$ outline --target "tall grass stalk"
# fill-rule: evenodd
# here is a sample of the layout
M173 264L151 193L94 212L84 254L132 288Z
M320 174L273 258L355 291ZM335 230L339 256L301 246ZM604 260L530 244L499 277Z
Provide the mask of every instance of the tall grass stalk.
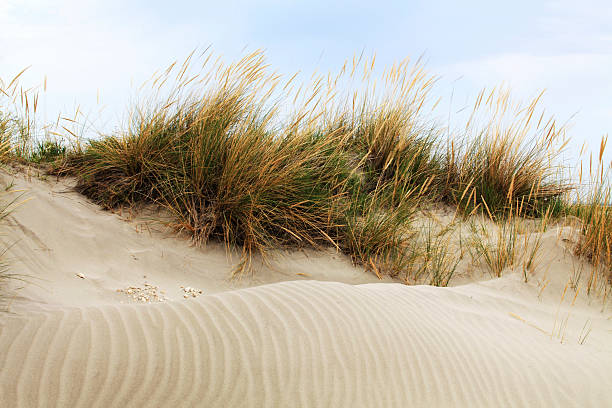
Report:
M465 126L465 136L450 140L447 148L444 172L444 193L446 200L457 206L468 215L477 209L492 216L505 216L514 212L520 207L524 216L540 217L550 209L559 211L561 199L572 187L561 179L561 170L555 163L568 142L564 138L565 130L557 125L554 119L545 117L543 112L537 110L542 93L526 106L512 101L508 90L494 89L490 91L483 90L476 100L472 113Z
M428 224L423 226L420 230L411 248L415 261L410 272L410 279L416 283L424 283L435 286L448 286L456 270L460 260L460 256L457 252L452 243L452 233L455 227L452 223L440 229L435 227L431 220Z
M0 110L0 166L5 165L9 160L13 153L13 147L11 138L14 124L13 119L7 111ZM7 252L11 247L6 245L0 252L0 303L4 303L6 295L5 290L5 286L8 281L12 279L21 279L23 278L10 272L10 266L7 257ZM21 194L15 195L11 198L6 197L11 193L8 186L4 191L0 192L0 225L4 223L6 218L18 204ZM7 95L6 91L0 86L0 94ZM16 77L10 84L14 83L17 79ZM1 80L0 85L4 86Z
M491 274L496 277L501 277L505 269L521 265L523 278L526 283L537 264L539 252L541 248L543 235L550 219L552 210L550 208L534 225L524 226L527 220L519 215L523 212L518 208L515 213L511 213L504 219L493 223L491 217L478 223L471 221L472 237L472 257L474 261L483 260Z
M589 260L595 267L588 276L587 289L589 293L594 289L604 286L607 287L612 285L612 187L610 180L611 167L601 161L607 144L607 136L601 139L598 160L594 170L592 166L593 161L591 157L587 182L589 187L577 195L576 202L572 207L572 213L581 220L581 235L575 247L575 253ZM582 172L580 176L582 182Z
M21 71L9 81L3 81L0 77L0 134L2 138L1 142L10 144L11 153L5 157L5 162L10 161L30 165L46 164L58 161L64 157L68 147L75 149L74 145L69 145L66 135L71 133L70 129L66 127L65 122L75 123L74 119L64 117L60 115L55 123L43 123L40 119L39 107L41 96L46 91L47 85L46 77L41 86L25 88L19 83L21 78L28 68Z

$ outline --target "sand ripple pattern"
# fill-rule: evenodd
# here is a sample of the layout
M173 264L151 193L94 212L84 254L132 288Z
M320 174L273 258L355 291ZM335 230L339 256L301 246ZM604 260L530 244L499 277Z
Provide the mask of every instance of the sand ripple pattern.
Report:
M383 284L352 286L345 284L301 281L281 283L164 304L74 308L0 317L0 406L7 407L421 407L447 406L488 407L601 406L602 401L612 402L612 354L603 352L596 358L579 346L563 345L512 319L495 318L468 307L456 307L459 293L433 288Z

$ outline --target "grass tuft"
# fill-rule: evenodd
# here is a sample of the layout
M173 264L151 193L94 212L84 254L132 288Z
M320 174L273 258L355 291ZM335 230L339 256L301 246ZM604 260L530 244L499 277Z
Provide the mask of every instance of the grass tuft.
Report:
M612 185L610 179L611 168L602 163L602 158L608 137L603 137L601 145L598 164L596 170L590 174L588 188L578 196L576 202L571 206L571 211L581 222L581 234L575 248L575 253L589 260L595 267L588 278L587 287L588 292L599 287L612 285Z
M573 187L560 179L561 170L555 163L567 142L563 141L564 129L558 127L553 118L545 118L543 111L539 116L536 110L541 94L526 107L512 103L508 90L494 90L487 93L483 90L477 99L471 116L466 126L466 135L461 142L451 141L447 150L444 173L445 177L444 190L445 199L468 215L478 210L492 217L504 217L518 212L519 216L541 217L553 210L559 216L562 199ZM484 112L485 120L479 120Z
M479 93L467 123L458 130L444 131L423 114L431 105L428 95L436 81L418 62L401 61L375 78L375 57L349 59L337 75L314 76L309 88L296 84L296 75L287 80L269 69L262 52L256 51L228 66L206 50L201 56L203 65L193 52L183 63L174 63L149 80L150 94L132 107L126 124L114 132L83 142L76 115L64 128L65 137L36 122L38 95L35 89L24 91L17 84L20 74L8 83L0 82L0 141L0 160L52 165L52 172L76 176L78 190L107 209L151 203L162 206L173 215L171 225L178 231L187 232L198 246L213 240L242 249L242 259L235 273L249 272L254 254L265 259L271 249L308 247L313 248L333 247L378 276L388 275L410 282L448 285L464 252L458 257L451 245L452 225L439 231L432 225L416 227L421 209L439 203L456 207L456 214L486 216L494 227L474 226L471 250L474 260L483 259L495 277L522 261L525 281L534 267L542 235L523 233L521 225L526 218L538 218L544 230L547 220L570 212L582 220L582 237L575 251L610 273L610 183L600 170L589 194L573 202L568 199L574 186L565 181L564 170L556 164L567 143L564 129L538 109L541 94L525 106L511 100L508 90L496 89Z

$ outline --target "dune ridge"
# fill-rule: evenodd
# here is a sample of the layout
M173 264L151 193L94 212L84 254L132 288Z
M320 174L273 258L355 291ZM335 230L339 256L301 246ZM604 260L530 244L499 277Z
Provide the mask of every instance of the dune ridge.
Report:
M6 174L9 183L32 199L10 214L8 228L0 241L11 246L12 270L27 277L27 282L13 281L6 312L0 313L0 407L255 407L268 406L341 407L532 406L598 407L611 405L612 335L609 302L570 288L564 302L559 300L572 274L572 255L564 249L561 236L572 231L552 228L542 236L541 265L525 283L520 271L505 271L502 278L478 282L466 275L467 284L450 288L382 283L377 278L333 253L292 253L260 267L255 275L238 281L229 279L232 264L222 247L194 248L184 240L103 211L73 191L70 180L51 181ZM166 291L167 302L139 304L118 290L148 282ZM202 295L184 300L181 285L202 289ZM592 329L581 345L585 328Z
M612 352L609 348L595 352L590 347L555 342L539 331L495 310L485 311L463 290L383 284L351 285L310 281L279 283L200 297L188 301L146 305L107 305L29 312L5 318L0 336L1 398L7 406L83 406L91 407L148 406L504 406L603 406L610 401Z

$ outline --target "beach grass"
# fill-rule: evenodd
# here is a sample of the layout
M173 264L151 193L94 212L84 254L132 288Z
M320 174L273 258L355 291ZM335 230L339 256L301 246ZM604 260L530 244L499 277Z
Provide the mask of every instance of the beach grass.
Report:
M570 212L580 220L581 233L575 247L575 253L589 260L595 267L588 276L587 288L589 292L602 286L609 286L612 281L612 186L610 178L610 167L601 161L607 144L607 135L601 140L598 158L593 168L594 160L590 157L589 173L584 175L586 188L579 192L574 202L570 208ZM580 174L581 182L584 174Z
M19 121L15 119L15 114L4 106L0 105L0 166L4 166L12 160L15 155L14 150L14 140L12 137L16 129L23 132L23 129L19 129ZM9 279L21 279L21 277L11 273L10 262L9 264L7 253L10 248L10 245L0 249L0 304L4 303L6 296L5 285ZM0 224L4 229L5 220L18 204L21 194L15 194L10 191L10 184L7 188L0 192ZM0 80L0 95L9 96L1 86L3 84ZM17 80L20 74L10 84L14 84Z
M336 75L313 77L311 84L298 84L294 76L287 80L270 69L262 52L254 52L228 65L207 51L199 56L193 53L182 63L175 62L149 79L149 92L130 107L126 122L113 133L75 142L73 132L35 131L37 95L29 91L17 98L16 78L3 88L14 108L2 110L3 139L11 146L7 157L46 166L56 175L71 175L77 178L77 190L107 209L151 203L158 204L172 214L171 227L189 234L196 245L204 245L212 240L240 249L243 255L235 273L250 272L254 254L265 259L273 248L335 248L379 276L388 275L412 282L447 285L459 262L449 247L447 234L414 224L423 209L440 203L455 209L458 217L484 216L498 225L499 236L491 237L473 231L472 254L486 262L495 277L506 268L516 264L517 244L526 237L515 230L521 218L546 220L572 213L583 221L582 237L575 252L598 265L611 265L607 238L610 233L609 183L601 176L579 206L568 198L574 188L558 160L567 143L564 128L540 109L541 94L525 105L514 101L506 88L481 91L465 124L455 129L445 128L428 117L426 110L436 103L429 94L437 78L427 73L420 62L400 61L376 77L375 58L354 57ZM529 250L525 270L532 268L538 250Z
M561 215L563 197L574 187L563 179L563 170L559 165L559 155L567 145L563 127L558 127L554 119L537 110L541 94L526 105L511 101L509 90L494 89L490 91L483 90L477 97L472 113L465 126L464 135L450 140L448 145L444 171L445 182L443 191L448 202L457 206L466 214L471 214L478 210L492 218L512 216L541 217L545 214Z
M395 104L392 111L381 109L351 114L350 123L345 112L330 119L316 120L329 112L300 114L280 129L275 116L275 106L266 100L277 83L263 74L263 56L257 52L228 67L217 67L214 77L224 79L202 95L184 89L183 69L168 100L161 104L137 107L130 127L124 133L91 141L80 154L69 154L61 171L76 175L79 179L78 190L107 208L144 202L158 203L175 215L175 229L189 232L196 243L205 244L212 238L242 248L243 258L238 271L250 271L251 256L256 253L264 258L270 249L306 246L316 248L331 246L349 254L356 263L391 275L402 269L404 258L402 244L419 196L425 192L430 176L428 172L432 141L414 133L415 101ZM318 96L315 90L309 101Z

